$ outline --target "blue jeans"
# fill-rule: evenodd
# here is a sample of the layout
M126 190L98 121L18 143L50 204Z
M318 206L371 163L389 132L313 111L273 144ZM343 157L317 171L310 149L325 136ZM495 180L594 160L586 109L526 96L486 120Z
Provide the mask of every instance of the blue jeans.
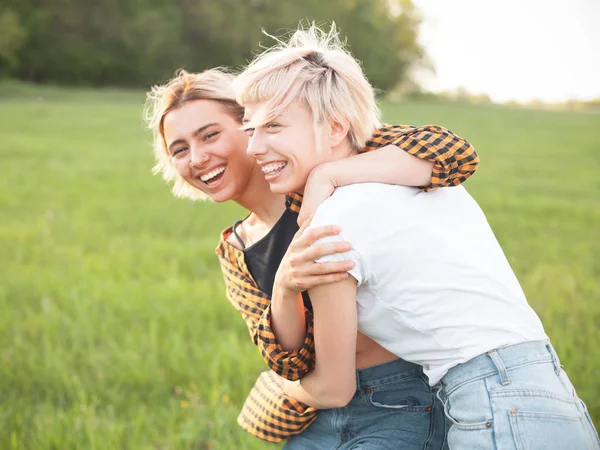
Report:
M570 381L550 343L537 341L498 348L451 369L444 377L438 387L438 395L444 404L446 414L452 425L448 434L448 442L451 450L539 450L600 450L600 441L584 403L578 398Z
M401 360L396 360L357 371L357 390L351 402L345 407L318 411L317 418L310 427L300 434L290 438L284 446L284 450L381 450L417 450L444 449L446 429L443 408L429 384L420 366Z

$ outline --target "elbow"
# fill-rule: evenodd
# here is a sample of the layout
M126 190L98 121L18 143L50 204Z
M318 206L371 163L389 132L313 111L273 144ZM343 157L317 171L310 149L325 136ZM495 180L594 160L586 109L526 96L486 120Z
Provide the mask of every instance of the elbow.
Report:
M467 177L469 177L474 174L477 170L480 164L480 160L479 156L473 148L474 147L470 147L472 150L472 154L465 158L467 160L461 165L457 171L463 174Z
M345 407L351 401L354 396L356 391L356 387L355 383L346 382L340 383L339 380L332 380L332 382L327 384L327 386L322 386L321 396L319 396L325 408L338 408Z
M355 395L355 389L351 389L353 390L349 390L342 392L338 392L333 396L332 396L329 408L341 408L347 406Z
M478 156L475 153L474 158L470 165L468 169L469 173L469 175L471 175L475 173L479 166L480 161Z
M295 336L289 337L282 337L279 341L281 347L284 352L292 352L299 351L303 346L306 339L306 333L302 334L299 334Z

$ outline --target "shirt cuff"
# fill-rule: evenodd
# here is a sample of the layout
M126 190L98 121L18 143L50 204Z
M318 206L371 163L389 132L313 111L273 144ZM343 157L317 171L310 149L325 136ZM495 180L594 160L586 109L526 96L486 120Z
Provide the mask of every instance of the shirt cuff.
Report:
M307 328L304 343L300 348L290 351L284 350L275 335L271 327L271 306L269 305L263 313L259 322L257 331L256 342L265 361L269 367L279 375L289 380L294 381L300 379L307 373L314 368L315 359L314 356L314 329L312 312L306 309L305 310Z

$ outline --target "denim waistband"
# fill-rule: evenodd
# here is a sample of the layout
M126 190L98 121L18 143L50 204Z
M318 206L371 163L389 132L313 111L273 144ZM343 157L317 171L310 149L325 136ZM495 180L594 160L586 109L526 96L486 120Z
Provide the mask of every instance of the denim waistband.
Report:
M467 382L496 374L500 375L501 379L507 379L507 371L515 367L538 363L553 362L555 366L555 370L559 370L560 363L556 354L549 341L531 341L498 348L485 353L478 356L465 363L456 366L449 370L442 380L442 384L447 392L451 392L455 388Z
M397 359L389 362L373 366L357 370L356 374L357 390L375 386L387 383L391 381L414 377L423 374L422 367L416 364L405 361L401 359Z

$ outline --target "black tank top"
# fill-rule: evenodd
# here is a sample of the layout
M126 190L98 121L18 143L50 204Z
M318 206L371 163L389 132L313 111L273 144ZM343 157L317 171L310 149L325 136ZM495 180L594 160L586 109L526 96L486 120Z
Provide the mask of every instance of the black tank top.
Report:
M247 248L244 243L236 231L236 227L241 221L236 222L233 227L233 232L243 249L246 264L250 273L261 291L271 296L273 291L274 279L278 268L295 234L298 230L297 220L298 214L288 209L287 208L280 218L268 234L258 241ZM312 309L307 292L302 293L305 305L310 311Z

